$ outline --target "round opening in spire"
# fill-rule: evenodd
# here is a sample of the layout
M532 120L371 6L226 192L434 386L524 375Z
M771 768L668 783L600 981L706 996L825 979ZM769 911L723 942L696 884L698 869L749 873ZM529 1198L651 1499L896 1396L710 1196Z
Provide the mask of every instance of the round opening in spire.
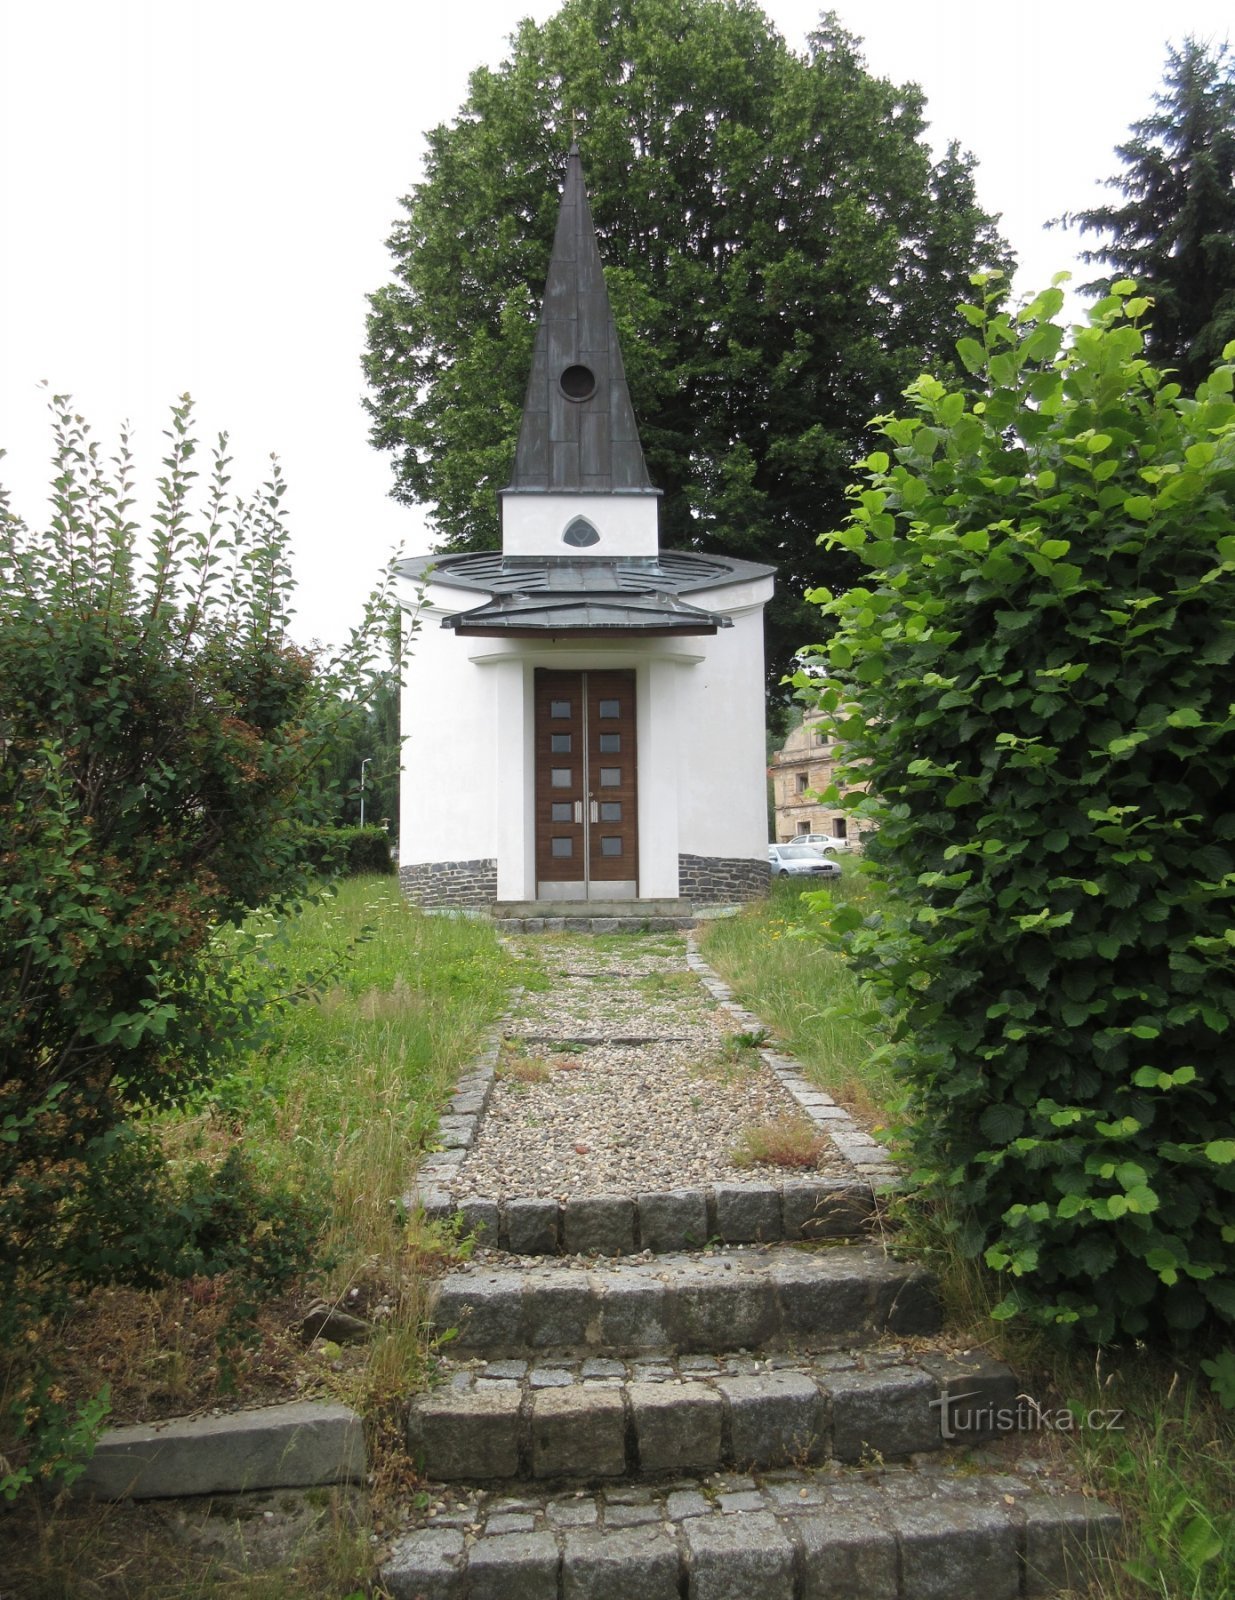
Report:
M559 385L562 392L567 398L576 401L584 401L592 397L596 389L596 378L591 369L582 364L573 364L564 370L559 379Z

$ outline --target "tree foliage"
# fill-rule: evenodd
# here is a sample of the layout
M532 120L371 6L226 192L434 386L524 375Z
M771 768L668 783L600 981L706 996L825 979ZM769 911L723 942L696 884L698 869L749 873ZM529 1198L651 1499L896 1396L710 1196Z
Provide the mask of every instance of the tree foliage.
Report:
M842 932L894 1021L892 1049L909 1090L910 1138L929 1182L956 1195L968 1214L967 1240L1012 1281L1002 1314L1024 1309L1094 1336L1183 1337L1235 1321L1235 1084L1229 1065L1235 1006L1235 410L1232 365L1220 366L1191 398L1145 359L1138 323L1149 303L1120 281L1063 353L1057 288L1011 315L993 290L966 311L974 329L957 347L973 378L968 388L924 376L909 388L909 413L880 423L886 448L869 455L847 526L831 537L867 565L870 581L824 603L838 630L819 656L848 756L877 791L880 826L867 851L904 911Z
M400 731L400 669L395 665L375 675L367 699L353 708L354 713L329 753L328 775L336 800L336 824L350 829L360 824L362 762L367 762L363 772L364 813L366 825L387 827L391 842L397 841L398 833L401 752Z
M1147 354L1156 364L1172 368L1190 389L1206 376L1235 332L1235 65L1226 46L1213 49L1189 37L1180 49L1169 49L1163 90L1155 96L1156 112L1131 126L1131 139L1115 148L1126 170L1107 180L1107 187L1120 191L1124 202L1082 211L1061 220L1082 230L1109 235L1101 247L1083 252L1083 260L1109 267L1111 275L1088 286L1106 293L1113 278L1132 277L1155 304L1146 328Z
M103 1166L125 1159L117 1135L141 1111L181 1104L245 1038L265 998L237 973L235 946L219 935L258 905L291 908L315 881L302 847L303 829L328 814L319 779L338 725L369 679L378 606L333 668L318 664L287 635L290 580L278 472L252 501L231 498L225 438L215 448L202 508L195 505L196 449L188 400L174 407L149 535L133 519L133 471L127 440L110 466L79 416L57 399L55 473L48 526L31 530L0 497L0 1343L63 1278L121 1272L115 1249L101 1256L82 1245L93 1225L84 1199L101 1188Z
M544 26L523 22L499 71L477 70L457 120L429 132L424 180L407 196L391 241L395 279L372 297L366 362L373 443L393 455L396 499L426 503L446 549L493 548L499 543L496 494L509 477L570 132L577 128L635 409L652 479L665 493L661 542L780 563L782 583L769 623L773 683L807 633L803 586L834 575L845 559L819 551L815 535L843 506L843 489L873 413L887 407L921 365L951 358L956 306L975 266L999 264L1006 250L975 198L972 160L953 147L935 163L926 144L922 93L869 75L855 40L827 15L802 55L790 49L752 0L569 0Z

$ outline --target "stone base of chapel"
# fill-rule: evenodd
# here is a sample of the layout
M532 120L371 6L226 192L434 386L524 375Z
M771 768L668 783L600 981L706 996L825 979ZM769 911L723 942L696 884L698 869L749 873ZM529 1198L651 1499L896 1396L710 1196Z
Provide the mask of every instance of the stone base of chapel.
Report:
M402 865L399 870L400 886L410 902L427 910L453 908L486 911L506 925L527 920L552 923L552 928L535 927L520 931L587 931L583 924L617 921L621 930L647 925L654 929L691 925L700 907L740 903L760 898L768 893L769 875L765 861L680 855L679 860L680 898L589 899L576 901L548 900L501 902L497 901L497 863L490 858ZM590 931L620 931L606 926Z

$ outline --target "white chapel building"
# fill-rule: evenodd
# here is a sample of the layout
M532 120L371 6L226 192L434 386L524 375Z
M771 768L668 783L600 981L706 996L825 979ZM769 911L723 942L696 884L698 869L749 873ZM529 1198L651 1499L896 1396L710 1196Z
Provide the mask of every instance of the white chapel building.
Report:
M510 486L501 492L501 552L425 555L399 564L400 603L413 618L402 703L400 882L411 900L424 906L503 907L556 916L599 901L715 903L752 898L768 888L763 613L773 589L772 568L726 556L660 550L658 531L659 492L647 477L576 146L572 145Z

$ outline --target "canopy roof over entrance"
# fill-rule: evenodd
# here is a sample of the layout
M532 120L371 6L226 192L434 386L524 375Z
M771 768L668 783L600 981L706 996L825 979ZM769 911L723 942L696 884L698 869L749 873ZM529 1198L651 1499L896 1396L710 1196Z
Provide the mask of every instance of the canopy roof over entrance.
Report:
M561 633L711 634L731 625L730 617L682 599L772 574L772 567L733 558L682 552L662 552L657 558L622 558L504 557L497 552L414 557L399 564L399 573L408 578L485 594L487 602L444 616L442 625L461 634L495 635Z

